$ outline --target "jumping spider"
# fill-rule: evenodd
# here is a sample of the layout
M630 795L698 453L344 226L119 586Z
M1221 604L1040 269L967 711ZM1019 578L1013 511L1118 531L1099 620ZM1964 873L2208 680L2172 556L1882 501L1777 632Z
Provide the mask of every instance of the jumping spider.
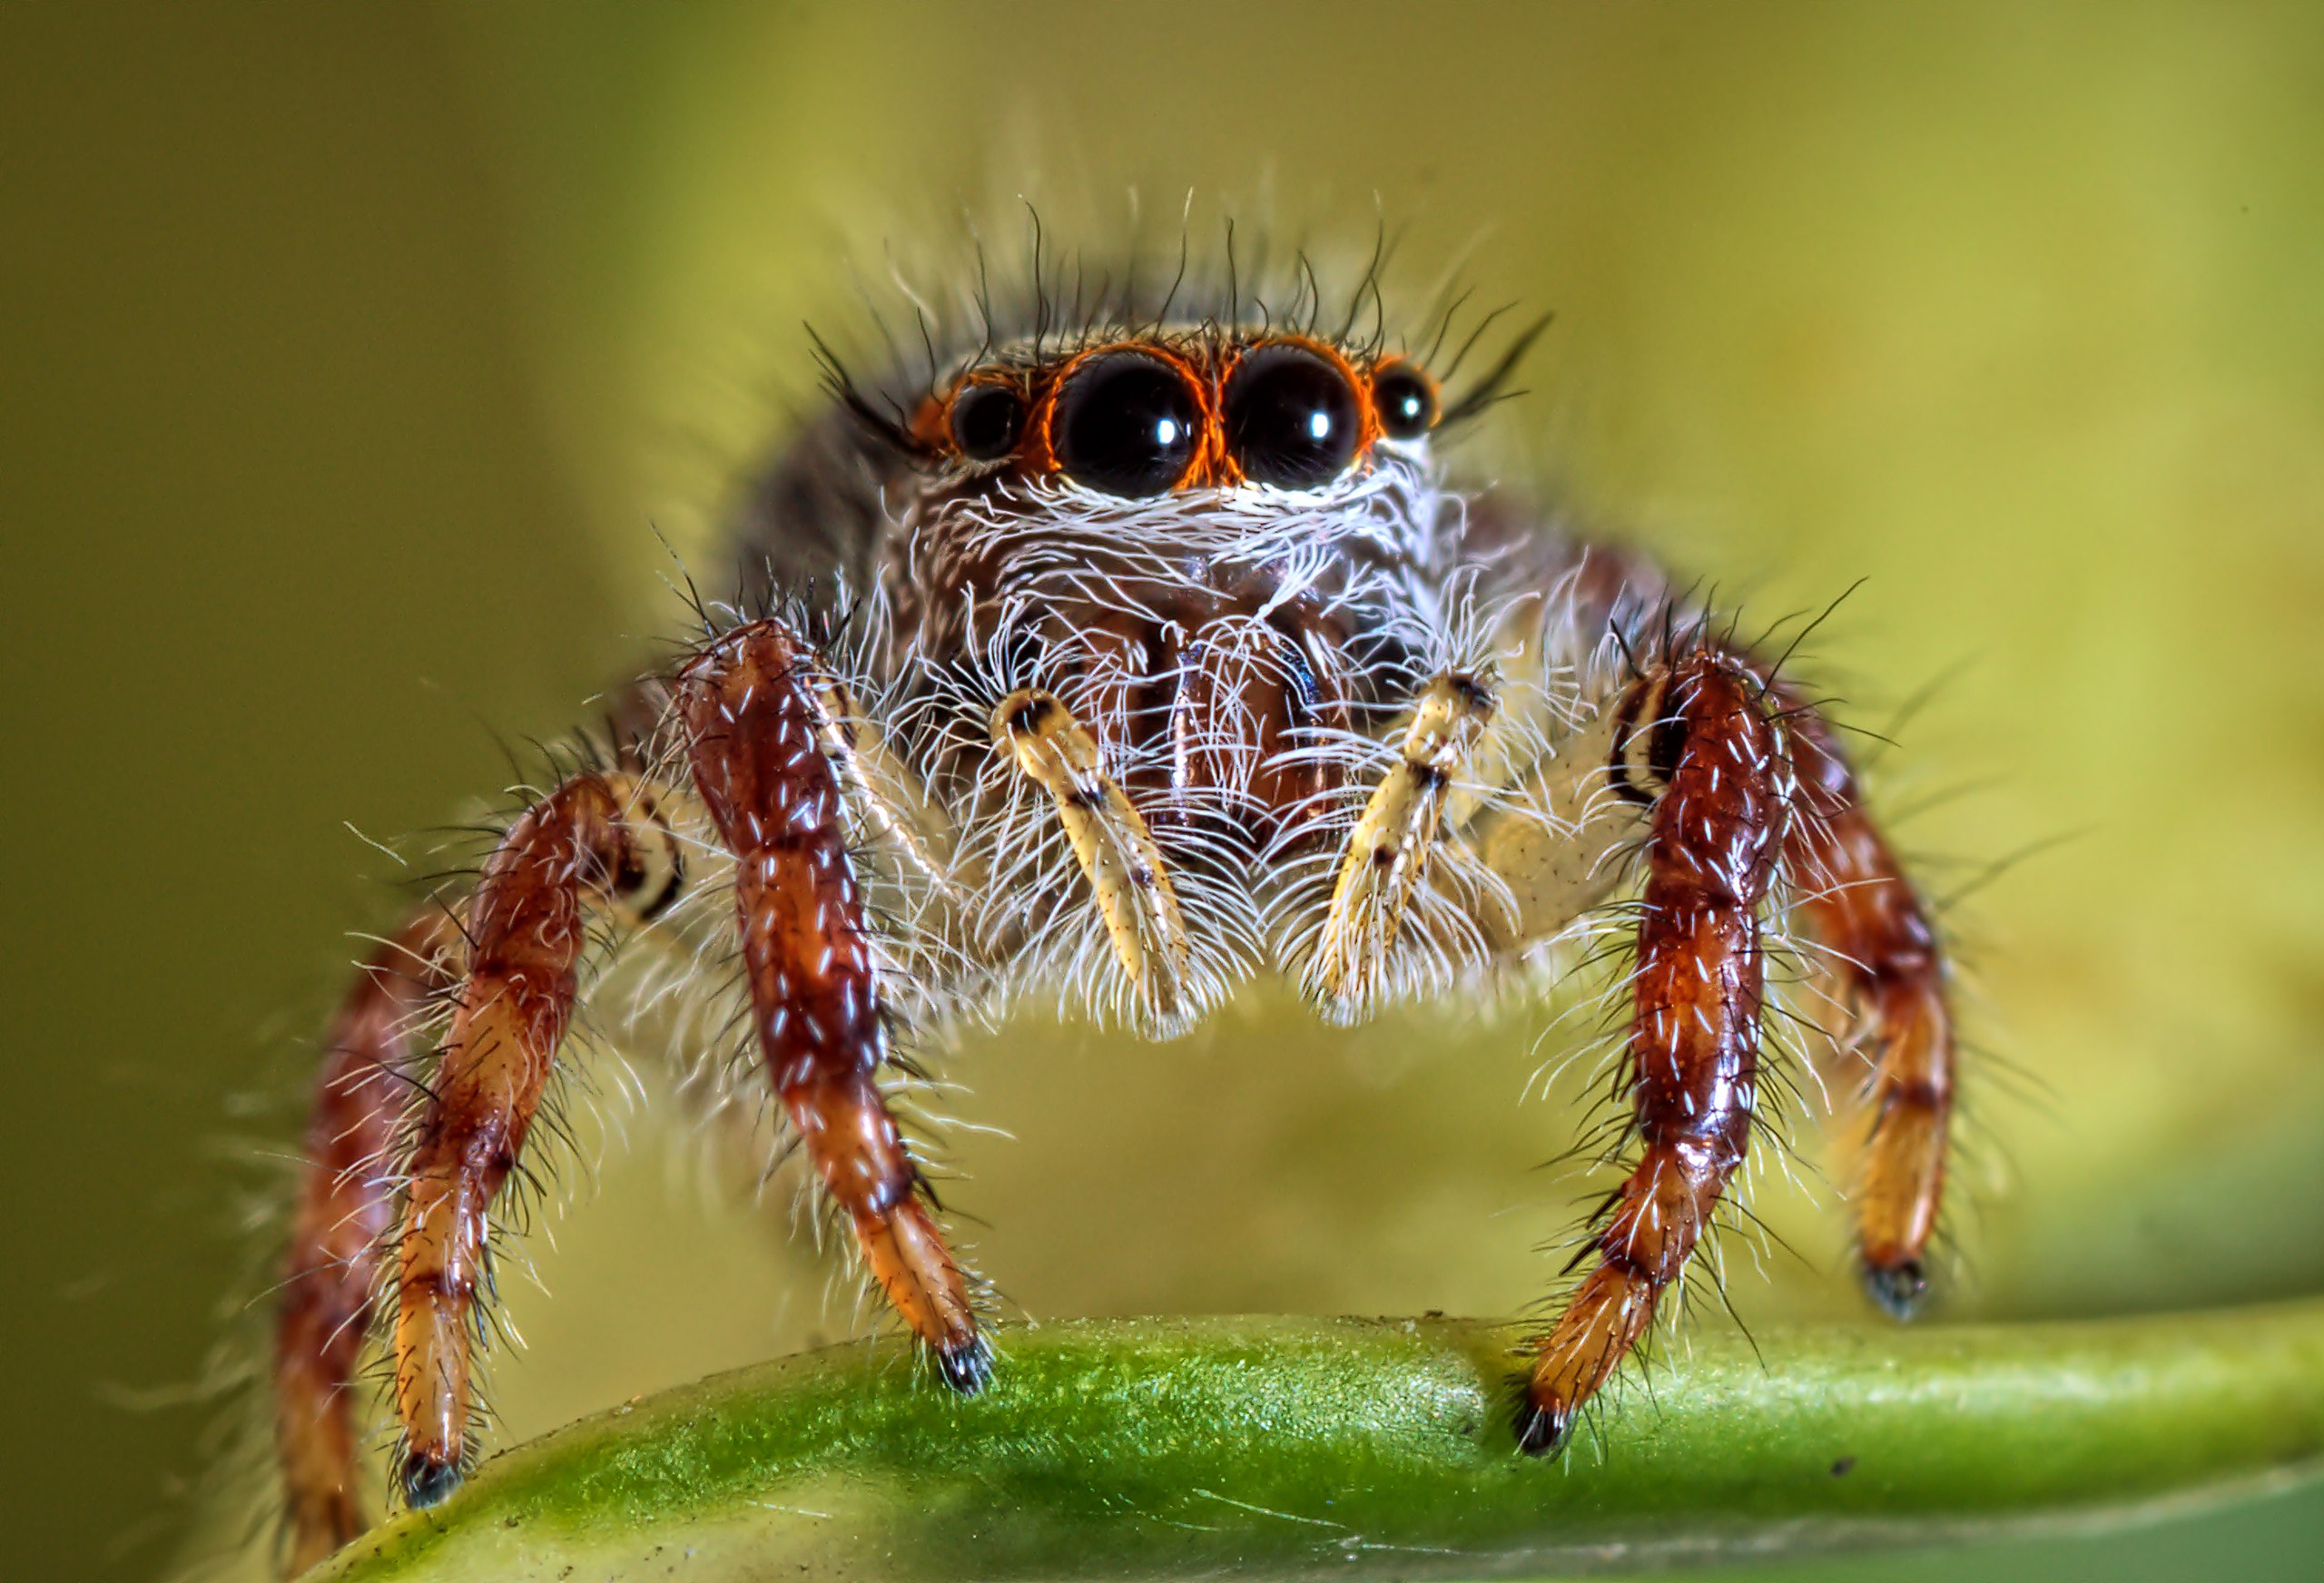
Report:
M1899 1318L1916 1306L1944 1175L1955 1059L1944 967L1925 908L1868 816L1830 725L1763 656L1636 554L1584 539L1500 488L1462 488L1440 464L1441 440L1492 399L1528 339L1452 395L1459 359L1325 320L1309 270L1272 313L1221 275L1200 302L1123 289L1098 310L1061 317L1039 270L1021 322L971 300L981 339L872 387L833 371L832 407L792 442L748 497L727 605L675 664L620 694L602 753L507 825L471 890L438 899L368 961L337 1017L317 1093L278 1318L276 1425L297 1568L360 1531L350 1381L374 1317L390 1332L404 1500L442 1500L472 1455L470 1372L495 1202L518 1160L578 998L609 959L716 930L734 951L770 1090L880 1291L954 1391L978 1391L993 1365L976 1294L881 1086L901 1029L938 1030L1026 990L1157 1037L1187 1028L1249 979L1280 974L1334 1023L1495 978L1617 894L1634 895L1622 1179L1592 1224L1577 1285L1533 1357L1515 1439L1549 1454L1649 1329L1747 1154L1758 1094L1766 935L1787 917L1821 944L1862 1029L1875 1123L1852 1200L1866 1286Z

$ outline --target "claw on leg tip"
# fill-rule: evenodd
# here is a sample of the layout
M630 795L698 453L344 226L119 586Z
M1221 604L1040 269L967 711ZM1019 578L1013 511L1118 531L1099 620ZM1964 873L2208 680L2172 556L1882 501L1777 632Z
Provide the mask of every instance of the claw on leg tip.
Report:
M976 1395L988 1383L993 1366L993 1358L989 1341L980 1335L965 1342L935 1350L934 1355L939 1372L945 1383L954 1391L964 1396Z
M1892 1266L1865 1265L1864 1281L1868 1296L1895 1320L1905 1321L1914 1317L1926 1299L1930 1286L1923 1266L1917 1260L1907 1260Z
M456 1464L440 1462L415 1451L406 1457L401 1471L400 1481L407 1505L413 1509L426 1509L438 1505L456 1490L462 1480L462 1472Z
M1573 1416L1571 1407L1561 1403L1545 1407L1529 1401L1520 1409L1515 1428L1518 1448L1527 1455L1548 1458L1561 1454L1571 1436Z

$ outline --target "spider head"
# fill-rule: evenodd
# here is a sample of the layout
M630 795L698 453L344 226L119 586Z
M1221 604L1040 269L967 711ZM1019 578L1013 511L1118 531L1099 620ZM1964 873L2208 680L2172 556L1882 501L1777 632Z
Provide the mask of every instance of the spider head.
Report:
M995 701L1029 687L1059 698L1157 822L1264 844L1283 821L1316 811L1327 777L1313 760L1325 738L1350 730L1373 693L1396 690L1422 641L1426 581L1444 553L1460 504L1440 486L1429 442L1441 411L1436 385L1414 360L1319 337L1199 322L1175 329L1097 331L1064 349L1021 345L959 368L911 414L913 470L891 480L884 500L894 524L885 580L905 645L957 698L961 718L983 719Z
M902 531L900 546L938 606L966 595L975 604L1073 612L1078 628L1128 625L1155 634L1165 650L1194 641L1219 615L1258 616L1295 602L1307 608L1343 607L1392 565L1408 569L1429 561L1445 508L1428 447L1442 409L1435 383L1413 359L1317 336L1205 322L1171 328L1099 329L1065 348L1026 343L964 365L921 401L908 428L916 467L891 497Z

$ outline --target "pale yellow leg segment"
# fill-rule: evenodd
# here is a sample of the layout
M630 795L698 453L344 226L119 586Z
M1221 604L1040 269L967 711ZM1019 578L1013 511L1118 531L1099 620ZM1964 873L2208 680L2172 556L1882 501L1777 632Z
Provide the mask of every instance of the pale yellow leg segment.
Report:
M817 679L812 694L822 715L821 731L844 792L872 828L877 840L916 874L950 898L957 895L960 884L951 874L956 837L947 818L932 805L920 779L897 758L873 723L862 712L852 692L835 678L824 677Z
M1321 935L1305 976L1306 993L1325 1008L1350 1008L1366 1002L1374 994L1413 894L1426 870L1454 777L1465 767L1495 708L1492 676L1455 673L1441 676L1423 690L1396 764L1378 785L1349 838Z
M906 938L938 944L965 959L975 955L969 921L986 879L980 865L963 855L957 829L929 794L923 779L903 762L888 742L879 722L865 713L851 689L833 676L815 676L810 693L818 715L818 733L868 849L889 860L867 865L863 880L878 913L902 920Z
M1471 850L1501 883L1505 895L1481 909L1477 922L1496 951L1510 957L1558 935L1611 891L1620 877L1620 854L1647 833L1649 805L1618 792L1617 785L1647 786L1652 783L1641 763L1644 733L1620 731L1616 695L1604 700L1593 719L1558 736L1542 757L1510 778L1511 793L1482 810L1465 827ZM1659 682L1644 706L1644 719L1654 721L1659 697ZM1618 776L1615 762L1618 752L1625 762Z
M1142 817L1102 767L1096 744L1062 703L1047 691L1024 688L1005 698L990 717L994 743L1011 752L1022 772L1051 794L1076 858L1092 890L1116 956L1139 997L1157 1017L1167 1020L1182 1007L1190 959L1190 944L1177 900L1159 851Z

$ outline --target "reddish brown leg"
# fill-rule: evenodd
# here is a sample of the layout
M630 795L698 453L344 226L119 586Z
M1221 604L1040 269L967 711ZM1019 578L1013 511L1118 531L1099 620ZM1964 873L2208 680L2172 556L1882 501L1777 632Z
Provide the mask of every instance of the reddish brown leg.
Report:
M449 1031L409 1157L397 1279L395 1396L406 1441L400 1481L409 1505L433 1506L458 1483L467 1450L475 1293L484 1268L490 1208L522 1149L572 1010L586 936L585 909L600 903L642 918L672 899L682 878L676 845L647 784L629 775L587 774L566 782L516 821L488 860L467 916L468 959Z
M369 1328L379 1250L391 1219L396 1163L389 1156L413 1095L418 1023L430 997L447 986L457 931L447 915L432 913L409 924L368 959L335 1018L303 1142L305 1165L284 1262L274 1348L277 1449L286 1492L289 1535L286 1575L296 1577L351 1539L367 1525L359 1505L352 1381Z
M874 1079L887 1054L886 1010L865 926L863 904L845 845L839 777L827 752L812 654L782 624L760 621L730 633L681 672L678 703L698 792L736 862L736 897L745 971L763 1054L773 1086L833 1203L847 1215L870 1269L896 1312L932 1352L947 1382L966 1392L979 1388L990 1369L990 1353L976 1324L966 1279L948 1250L924 1184Z
M1870 1296L1896 1318L1910 1318L1927 1289L1923 1259L1935 1227L1942 1190L1954 1087L1955 1052L1940 952L1920 900L1863 808L1853 776L1821 718L1797 707L1787 733L1800 792L1786 858L1814 929L1832 954L1847 995L1868 1025L1875 1061L1870 1087L1875 1120L1855 1195L1862 1271Z
M1628 1068L1639 1156L1583 1255L1596 1260L1539 1351L1517 1431L1526 1451L1550 1453L1565 1444L1578 1410L1605 1383L1649 1327L1661 1294L1680 1278L1726 1185L1746 1156L1754 1106L1764 980L1759 914L1773 880L1793 792L1784 741L1759 682L1742 663L1709 651L1672 659L1619 701L1611 775L1617 792L1653 804L1638 945Z

